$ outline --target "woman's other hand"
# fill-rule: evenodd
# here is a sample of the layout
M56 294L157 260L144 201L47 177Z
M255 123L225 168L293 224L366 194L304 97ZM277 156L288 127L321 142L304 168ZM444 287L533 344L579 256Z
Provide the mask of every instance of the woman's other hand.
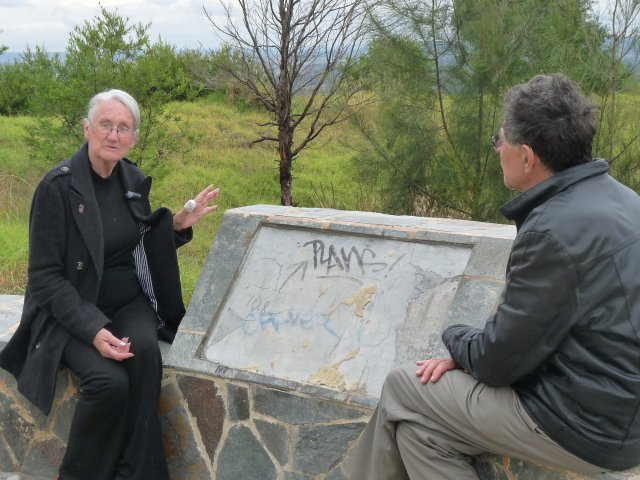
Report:
M134 356L130 351L131 344L128 337L126 337L119 339L110 332L104 328L99 330L93 341L93 345L103 357L121 361L125 360Z
M187 211L184 207L173 216L173 222L174 230L178 231L183 230L196 224L204 215L218 210L218 205L209 205L220 195L220 189L209 185L194 198L195 206L192 211Z

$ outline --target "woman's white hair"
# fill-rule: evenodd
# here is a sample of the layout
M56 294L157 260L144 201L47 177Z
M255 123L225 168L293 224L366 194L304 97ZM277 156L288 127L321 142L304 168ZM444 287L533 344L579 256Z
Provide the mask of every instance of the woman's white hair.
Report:
M100 105L105 101L112 100L116 100L123 104L128 109L132 116L134 121L133 130L137 131L139 127L141 118L139 105L135 99L128 93L122 90L113 89L112 89L99 93L92 97L88 104L87 121L91 123Z

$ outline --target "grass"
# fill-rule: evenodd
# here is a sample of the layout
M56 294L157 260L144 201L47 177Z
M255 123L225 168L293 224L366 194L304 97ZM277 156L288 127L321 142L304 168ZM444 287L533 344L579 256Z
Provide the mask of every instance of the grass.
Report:
M253 204L280 204L280 195L276 146L272 142L253 143L259 136L260 126L268 119L261 111L230 103L219 97L213 96L192 102L172 104L182 119L175 132L189 146L183 152L169 154L154 165L142 165L142 169L153 177L152 202L155 206L163 205L175 210L209 184L220 187L219 211L204 218L195 228L193 241L178 251L185 301L189 300L218 229L225 210ZM22 294L26 283L28 212L32 193L39 180L53 165L37 164L30 160L24 134L33 120L25 117L0 117L0 269L0 293ZM323 133L312 146L304 151L294 165L293 198L297 206L336 208L355 210L374 210L378 203L373 193L368 191L353 177L351 169L352 146L359 141L357 133L345 123ZM136 160L135 149L130 156Z
M25 117L0 118L0 259L0 293L9 294L19 294L23 292L26 281L26 269L28 253L27 228L30 199L38 180L46 170L46 166L36 164L30 160L25 140L26 130L33 120Z
M227 101L221 96L213 95L190 103L175 103L171 105L180 115L181 121L172 131L186 147L181 152L169 153L152 165L141 165L154 179L151 202L156 206L164 205L175 211L209 183L220 187L219 212L206 217L196 227L193 241L178 251L185 301L190 298L226 209L256 204L280 204L280 195L276 146L270 142L254 143L268 118L263 111ZM27 117L0 117L0 293L20 294L24 291L28 256L27 243L28 214L32 193L41 176L52 167L30 159L26 141L26 133L35 120ZM354 176L352 159L362 140L354 127L347 122L326 130L309 148L304 150L294 164L292 189L294 203L298 206L370 211L382 211L380 194L370 185L364 185ZM640 191L637 169L637 149L634 143L627 156L631 159L629 186ZM627 93L619 107L628 115L633 115L636 95ZM635 124L630 120L623 133L633 139L636 134ZM614 174L625 166L621 158L613 170ZM136 151L132 150L130 157L136 161Z
M2 218L0 221L0 231L3 233L0 236L0 276L1 281L0 292L6 294L22 294L26 283L26 266L28 254L28 242L26 224L19 218Z

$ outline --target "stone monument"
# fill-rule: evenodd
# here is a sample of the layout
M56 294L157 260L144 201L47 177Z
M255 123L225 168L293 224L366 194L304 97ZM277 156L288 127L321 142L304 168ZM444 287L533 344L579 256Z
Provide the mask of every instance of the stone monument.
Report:
M384 376L395 365L444 352L439 335L446 325L459 322L481 323L496 305L502 286L507 255L515 230L511 226L440 219L392 216L369 213L257 206L228 211L169 356L170 365L307 392L331 399L371 404L377 402Z
M496 306L504 284L504 272L515 230L512 226L456 220L387 215L372 213L256 205L226 211L174 343L163 347L165 367L160 406L164 444L173 480L341 480L338 467L368 421L387 372L396 365L446 353L439 336L444 327L459 322L481 327ZM0 371L0 427L6 440L0 443L0 470L27 473L53 478L63 451L76 395L73 381L65 371L59 374L59 386L51 415L46 418L32 409L16 391L13 379ZM547 480L639 479L638 469L592 477L548 470L514 459L485 455L473 461L482 480L510 478L543 478ZM16 323L8 317L0 329L0 345L10 337ZM2 307L15 318L15 308L7 303Z

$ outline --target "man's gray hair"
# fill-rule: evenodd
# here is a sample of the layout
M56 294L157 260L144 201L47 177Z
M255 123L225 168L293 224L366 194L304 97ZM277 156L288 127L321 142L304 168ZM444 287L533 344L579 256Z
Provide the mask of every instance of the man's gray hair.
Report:
M525 84L515 86L507 93L504 103L503 130L506 141L512 144L521 145L526 144L539 156L544 164L555 173L579 164L590 162L592 158L592 144L596 131L596 118L598 109L581 92L578 86L561 73L552 75L537 75Z
M88 122L92 123L97 110L104 101L112 100L116 100L123 104L128 109L132 116L134 121L133 130L137 131L139 127L141 118L139 105L135 99L128 93L122 90L115 89L111 89L99 93L93 96L89 102L88 106L87 117Z

